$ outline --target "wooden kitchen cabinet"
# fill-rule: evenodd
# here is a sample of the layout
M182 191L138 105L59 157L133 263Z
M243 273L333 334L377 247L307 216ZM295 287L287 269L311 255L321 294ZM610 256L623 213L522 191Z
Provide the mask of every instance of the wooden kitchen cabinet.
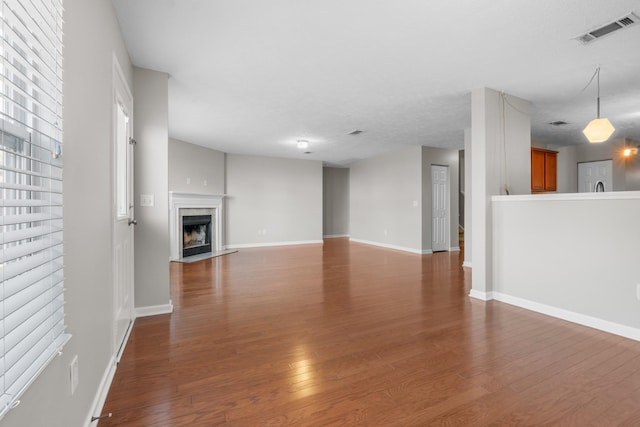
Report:
M531 150L531 193L556 191L557 185L557 151L550 150L532 147Z

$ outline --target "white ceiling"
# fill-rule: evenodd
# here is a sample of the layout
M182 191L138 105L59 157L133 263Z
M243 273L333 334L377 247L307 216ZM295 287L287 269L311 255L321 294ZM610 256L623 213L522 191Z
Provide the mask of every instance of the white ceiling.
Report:
M330 165L346 165L355 160L413 145L463 148L463 131L470 126L470 90L485 86L533 101L532 139L559 145L587 143L580 131L596 113L596 84L580 93L600 64L602 115L610 118L617 130L614 136L640 139L640 23L583 46L574 37L632 12L640 15L639 0L450 0L446 1L402 0L113 0L131 58L136 66L169 73L169 131L170 137L227 152L320 160ZM298 138L310 140L312 154L304 154L294 146ZM560 119L570 124L557 128L547 123ZM365 131L357 136L346 135L355 128Z

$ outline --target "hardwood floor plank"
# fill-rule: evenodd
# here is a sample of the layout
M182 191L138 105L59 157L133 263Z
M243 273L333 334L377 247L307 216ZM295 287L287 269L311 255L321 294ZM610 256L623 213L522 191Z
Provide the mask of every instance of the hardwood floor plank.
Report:
M100 426L298 426L555 425L634 425L640 415L640 343L496 302L469 299L470 271L461 268L462 252L440 253L422 256L350 242L346 239L328 239L323 245L245 249L233 254L194 263L171 263L171 292L175 313L137 320L113 382L103 412L113 412L113 418L100 421Z

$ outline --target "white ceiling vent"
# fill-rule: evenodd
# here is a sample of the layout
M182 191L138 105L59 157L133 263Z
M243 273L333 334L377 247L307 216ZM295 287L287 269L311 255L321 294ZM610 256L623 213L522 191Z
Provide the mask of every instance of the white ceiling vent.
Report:
M640 22L640 18L634 13L630 13L614 21L593 29L575 38L584 44L586 44L601 38L618 30L632 26Z

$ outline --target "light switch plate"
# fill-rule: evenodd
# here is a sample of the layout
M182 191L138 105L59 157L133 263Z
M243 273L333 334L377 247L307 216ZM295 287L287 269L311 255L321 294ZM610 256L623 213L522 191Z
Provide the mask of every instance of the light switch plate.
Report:
M140 206L145 207L153 207L154 205L154 195L142 194L140 196Z

